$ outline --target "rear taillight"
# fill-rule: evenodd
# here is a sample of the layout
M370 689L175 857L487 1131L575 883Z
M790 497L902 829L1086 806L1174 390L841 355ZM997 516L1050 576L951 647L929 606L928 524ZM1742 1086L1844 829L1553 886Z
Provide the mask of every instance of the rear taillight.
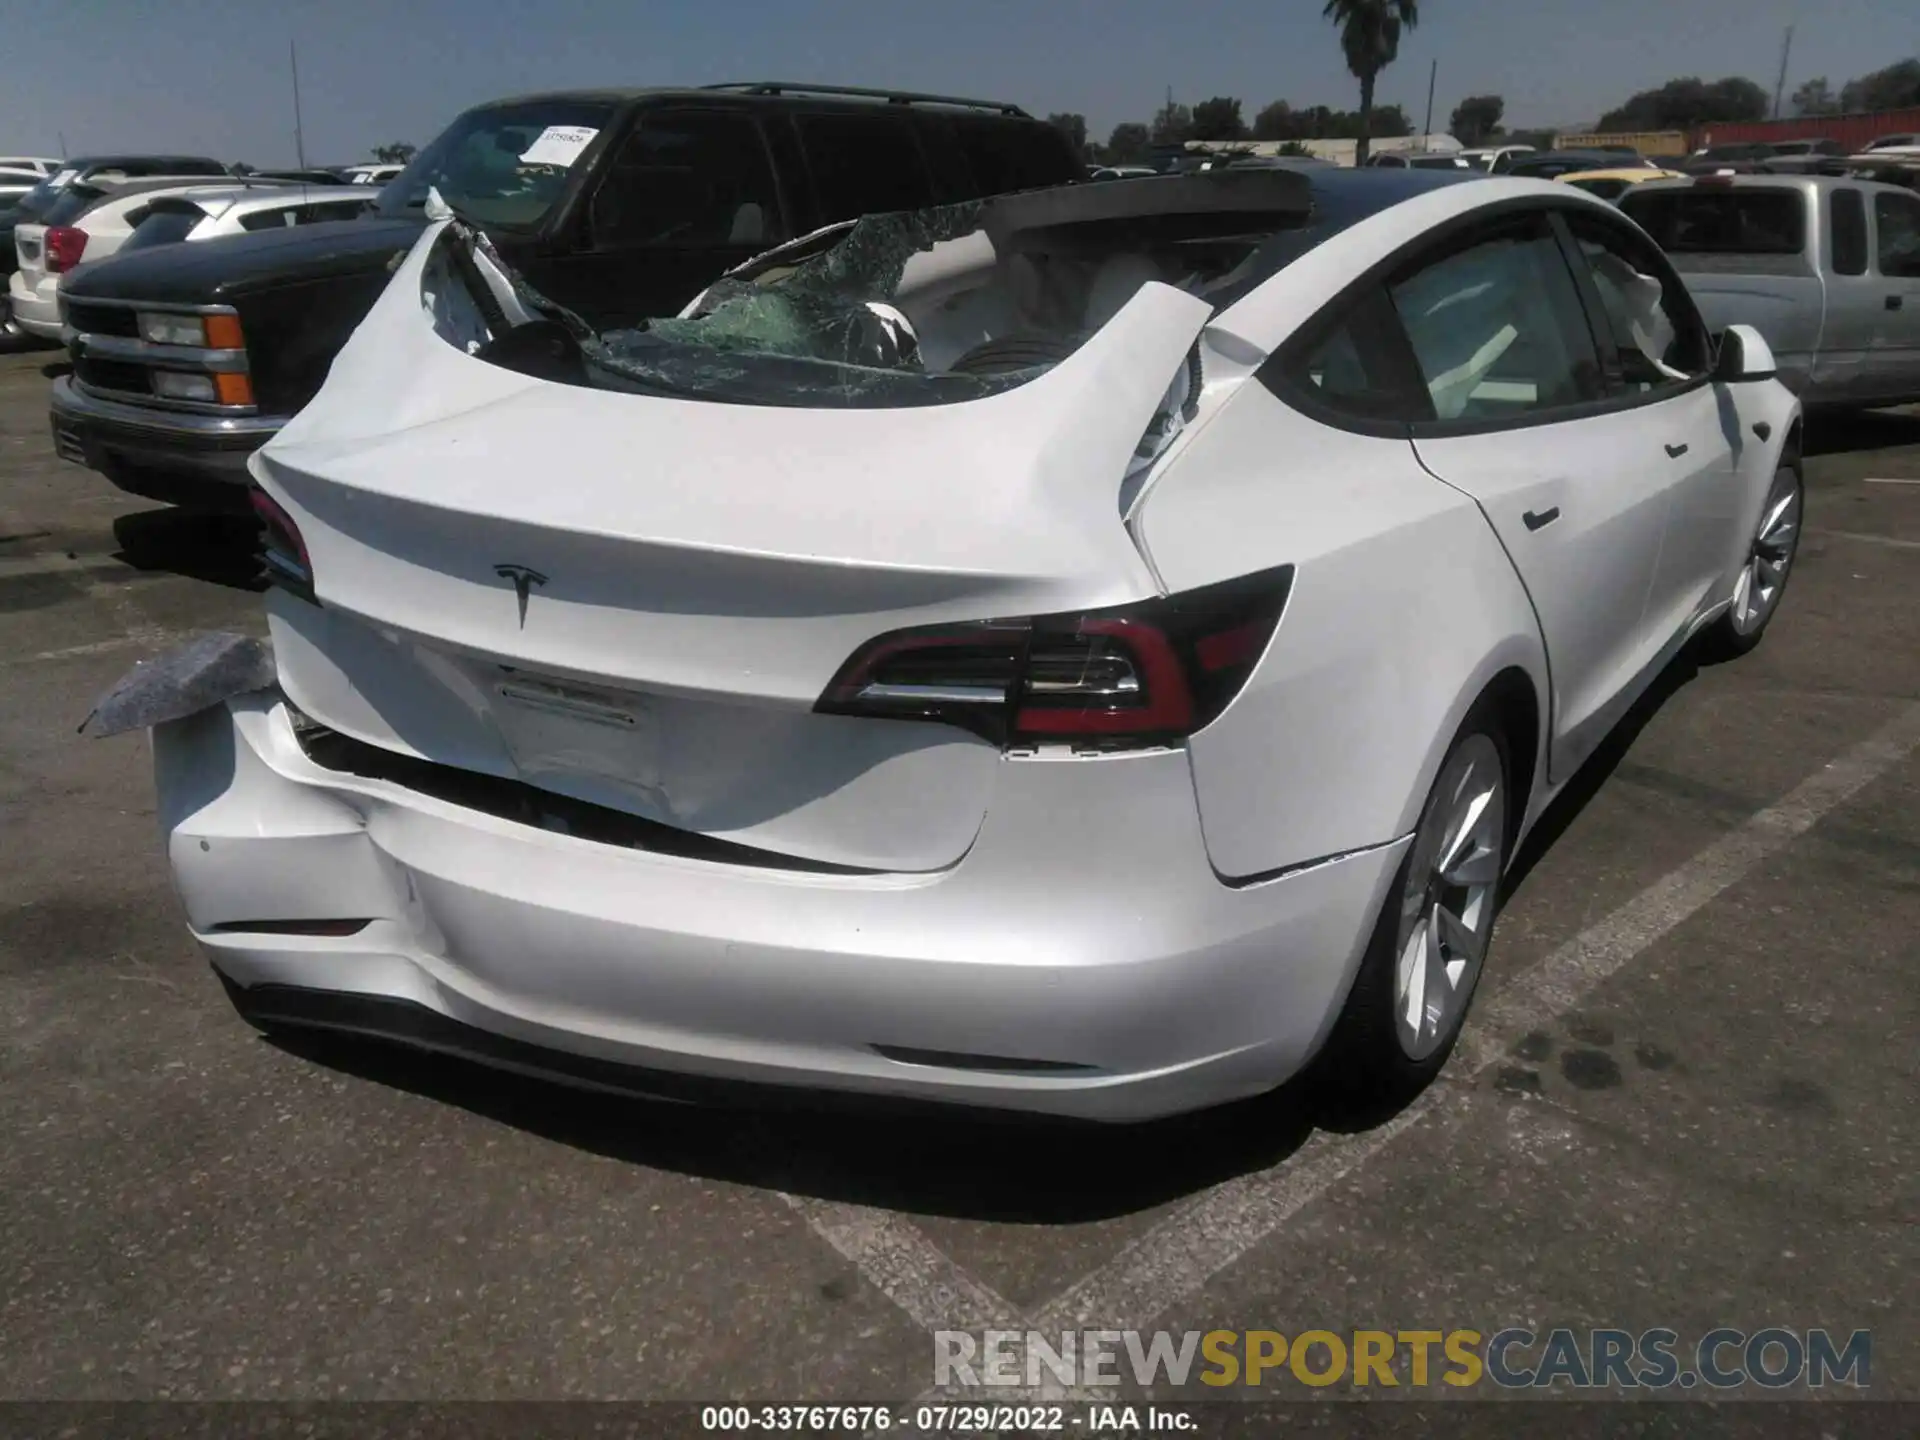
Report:
M281 505L257 485L249 490L252 508L262 527L261 556L268 583L316 604L310 557L297 525Z
M824 713L932 721L957 725L1005 746L1063 743L1090 748L1124 748L1178 741L1215 720L1244 685L1267 648L1284 606L1294 571L1287 566L1210 587L1087 613L954 624L891 632L867 644L844 665L815 707Z
M87 233L74 227L52 226L45 231L43 240L46 268L50 273L64 273L79 264L84 254L88 239Z

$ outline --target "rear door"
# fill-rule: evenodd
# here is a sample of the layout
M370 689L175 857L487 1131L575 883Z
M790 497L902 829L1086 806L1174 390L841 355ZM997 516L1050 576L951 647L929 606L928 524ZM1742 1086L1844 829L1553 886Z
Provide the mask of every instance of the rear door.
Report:
M675 106L647 108L605 163L586 209L586 235L576 252L529 263L530 277L536 287L602 329L630 326L649 316L671 315L726 270L789 236L779 186L756 118L736 107Z
M1920 394L1920 198L1891 189L1873 190L1876 277L1873 287L1880 304L1872 311L1874 331L1868 398L1883 402L1909 399Z
M1549 774L1557 781L1580 763L1630 702L1636 681L1658 656L1664 639L1648 625L1648 601L1669 518L1674 472L1663 450L1665 417L1620 407L1609 391L1600 353L1562 244L1543 210L1472 232L1415 261L1388 288L1438 417L1413 426L1415 450L1426 469L1478 501L1517 568L1539 617L1554 690Z
M1813 372L1817 395L1824 400L1854 402L1872 393L1871 354L1882 300L1880 284L1872 273L1868 207L1864 190L1851 185L1828 188L1822 199L1825 215L1824 279L1826 313Z

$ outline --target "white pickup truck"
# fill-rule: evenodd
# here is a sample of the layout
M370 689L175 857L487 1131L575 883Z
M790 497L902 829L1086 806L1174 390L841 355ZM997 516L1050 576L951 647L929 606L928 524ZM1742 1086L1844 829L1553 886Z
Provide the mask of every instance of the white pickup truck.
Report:
M1808 407L1861 408L1920 402L1920 195L1897 187L1848 178L1753 175L1700 177L1642 184L1618 203L1669 255L1713 330L1741 322L1758 328L1773 351L1780 377Z

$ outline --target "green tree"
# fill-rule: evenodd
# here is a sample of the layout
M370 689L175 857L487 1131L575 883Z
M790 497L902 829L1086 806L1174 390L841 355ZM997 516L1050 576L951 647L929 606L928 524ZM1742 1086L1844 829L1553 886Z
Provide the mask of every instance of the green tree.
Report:
M1242 116L1242 103L1238 98L1214 97L1193 106L1190 139L1207 141L1244 139L1248 134L1248 128Z
M1078 156L1086 159L1088 152L1087 129L1085 117L1079 113L1064 112L1047 115L1048 123L1061 131L1067 138Z
M1150 140L1155 145L1173 145L1183 143L1192 136L1193 120L1188 107L1170 101L1156 113L1150 127Z
M1827 77L1820 77L1806 81L1792 92L1790 101L1794 114L1801 117L1831 115L1839 112L1840 106L1838 100L1833 94Z
M1104 160L1110 164L1137 163L1149 154L1152 143L1148 127L1137 122L1124 122L1115 126L1104 148Z
M1449 123L1450 132L1466 146L1477 146L1499 130L1504 113L1504 99L1497 95L1468 96L1452 111Z
M398 142L374 147L372 153L376 163L405 165L416 152L417 147L410 143Z
M1356 163L1364 165L1368 159L1377 75L1397 58L1401 32L1418 26L1418 0L1326 0L1322 15L1339 27L1341 45L1349 70L1360 82Z
M1909 58L1856 79L1842 87L1840 107L1847 112L1888 110L1920 106L1920 59Z
M1265 106L1256 114L1251 129L1252 136L1258 140L1281 141L1308 138L1311 111L1295 111L1285 100L1277 100Z
M1696 76L1673 79L1658 88L1636 93L1624 105L1603 115L1598 123L1600 132L1624 132L1662 130L1688 130L1704 124L1761 120L1767 118L1770 108L1770 96L1755 82L1738 76L1707 83Z

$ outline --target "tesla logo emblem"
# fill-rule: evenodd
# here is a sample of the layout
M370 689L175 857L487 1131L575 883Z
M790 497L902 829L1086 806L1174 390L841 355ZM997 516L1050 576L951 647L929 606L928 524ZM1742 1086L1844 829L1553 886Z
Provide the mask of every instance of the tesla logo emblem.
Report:
M496 575L511 582L516 595L520 626L524 628L531 589L547 583L547 577L525 566L514 564L500 564L493 567Z

